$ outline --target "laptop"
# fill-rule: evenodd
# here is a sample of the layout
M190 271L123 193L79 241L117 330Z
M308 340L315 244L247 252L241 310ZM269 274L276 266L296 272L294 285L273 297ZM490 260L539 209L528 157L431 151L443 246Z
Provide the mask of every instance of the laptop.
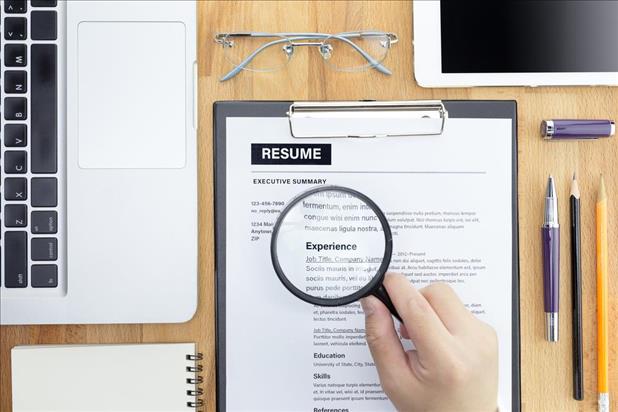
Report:
M0 324L143 323L183 322L192 318L197 306L197 124L196 3L192 1L108 1L0 0L1 25L0 70L2 75L0 151L1 157Z

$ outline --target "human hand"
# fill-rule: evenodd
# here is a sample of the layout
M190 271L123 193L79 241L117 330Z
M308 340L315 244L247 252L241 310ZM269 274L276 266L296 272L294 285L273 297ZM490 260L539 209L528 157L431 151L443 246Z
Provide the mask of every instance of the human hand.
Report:
M388 274L385 278L384 285L404 323L400 328L401 336L414 342L415 350L405 351L396 332L391 313L376 297L370 296L361 300L366 318L366 338L377 368L383 389L398 411L493 412L497 410L498 364L498 352L497 337L493 328L478 319L467 310L451 287L445 284L433 284L417 291L405 276L397 274Z

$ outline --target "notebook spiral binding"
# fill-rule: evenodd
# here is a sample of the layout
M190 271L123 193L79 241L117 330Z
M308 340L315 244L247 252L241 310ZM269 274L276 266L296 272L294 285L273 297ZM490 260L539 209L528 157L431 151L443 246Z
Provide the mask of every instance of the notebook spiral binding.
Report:
M186 354L186 361L192 361L194 365L186 366L186 372L192 374L192 377L188 377L185 382L189 385L195 385L196 388L186 391L187 396L193 399L186 403L187 407L195 409L197 411L203 411L204 403L203 399L201 397L204 393L203 388L199 386L203 383L203 378L200 374L203 370L202 364L198 363L203 360L203 353L198 353L194 354Z

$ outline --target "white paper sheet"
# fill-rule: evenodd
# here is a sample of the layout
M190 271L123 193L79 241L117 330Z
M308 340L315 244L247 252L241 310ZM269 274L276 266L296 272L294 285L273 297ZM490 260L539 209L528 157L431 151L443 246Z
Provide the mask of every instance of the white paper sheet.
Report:
M188 411L187 402L196 399L187 395L187 390L195 390L197 386L186 383L187 378L195 378L195 373L186 372L186 367L195 366L193 361L188 361L185 356L195 354L196 345L192 343L170 344L84 345L46 345L20 346L13 348L11 353L13 408L14 412L183 412Z
M499 338L499 404L501 412L511 409L512 345L512 125L509 119L449 119L443 135L369 139L295 139L290 136L288 118L228 118L226 146L226 383L227 411L368 411L393 410L393 406L380 389L378 377L364 338L364 316L358 303L339 308L315 307L300 300L283 287L273 270L269 249L271 228L284 204L302 191L319 184L336 184L356 189L373 199L386 214L394 234L391 270L404 273L419 287L434 281L449 282L473 312L496 328ZM331 144L332 165L251 165L251 143L310 143Z

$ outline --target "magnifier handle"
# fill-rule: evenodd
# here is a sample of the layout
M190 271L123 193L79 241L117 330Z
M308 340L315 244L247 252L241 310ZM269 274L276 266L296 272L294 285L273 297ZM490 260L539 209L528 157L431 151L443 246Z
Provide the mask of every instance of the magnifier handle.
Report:
M383 285L380 285L379 288L372 292L372 295L376 297L388 308L391 313L399 322L403 323L403 322L391 300L391 299Z

